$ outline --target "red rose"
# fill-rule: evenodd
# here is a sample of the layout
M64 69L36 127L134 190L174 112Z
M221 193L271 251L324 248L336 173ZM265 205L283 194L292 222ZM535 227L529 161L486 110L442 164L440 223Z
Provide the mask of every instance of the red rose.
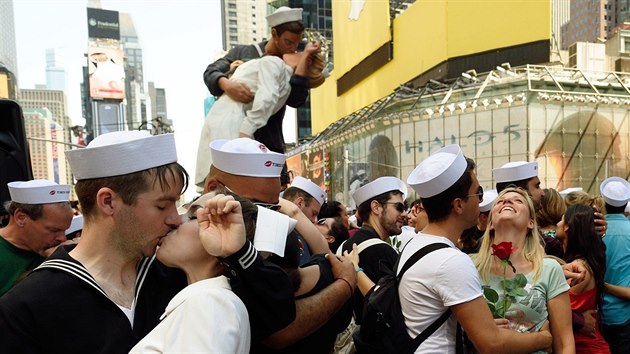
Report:
M501 260L505 261L509 260L510 255L515 251L512 247L512 243L510 242L500 242L502 243L492 245L493 252L492 255L497 257Z

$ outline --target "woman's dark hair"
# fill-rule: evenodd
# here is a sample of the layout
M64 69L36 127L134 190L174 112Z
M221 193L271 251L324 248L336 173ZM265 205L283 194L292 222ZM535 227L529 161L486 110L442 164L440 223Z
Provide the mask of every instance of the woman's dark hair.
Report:
M595 286L597 290L597 304L600 309L602 305L602 301L605 290L604 276L606 268L606 256L605 251L606 247L604 243L595 231L594 216L594 209L589 206L580 204L576 204L568 207L564 216L564 223L568 227L567 238L567 243L565 253L565 259L568 263L578 259L583 259L590 268L593 277L595 281Z
M330 231L331 235L335 238L335 241L329 245L330 250L334 253L336 253L339 246L345 241L349 238L349 234L348 230L345 226L341 217L334 217L334 221L331 225Z
M320 211L318 215L318 219L331 218L340 217L342 212L341 207L341 203L337 201L326 201L321 207Z

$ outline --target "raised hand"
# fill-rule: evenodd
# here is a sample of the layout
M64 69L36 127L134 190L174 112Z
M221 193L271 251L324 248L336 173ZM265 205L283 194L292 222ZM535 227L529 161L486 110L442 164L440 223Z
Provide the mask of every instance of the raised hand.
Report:
M218 194L206 202L204 207L197 210L197 218L199 225L199 235L204 249L210 254L217 257L226 257L231 255L241 249L245 242L245 228L243 220L241 205L231 196L227 196L222 194Z

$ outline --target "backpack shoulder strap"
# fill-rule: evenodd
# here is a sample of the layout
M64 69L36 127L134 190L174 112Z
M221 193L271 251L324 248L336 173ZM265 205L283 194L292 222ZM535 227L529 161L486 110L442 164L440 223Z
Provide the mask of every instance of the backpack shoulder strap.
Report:
M417 251L406 261L397 277L399 282L406 271L420 259L431 252L444 248L449 248L450 246L444 243L439 242L437 243L433 243L423 247ZM417 336L413 339L411 348L413 352L444 323L448 320L452 312L450 308L445 312L429 326ZM397 269L398 261L397 262L395 269Z
M419 250L414 253L404 264L397 276L399 282L404 273L420 259L426 255L436 250L444 248L449 248L450 246L444 243L439 242L437 243L433 243L423 247ZM400 260L400 256L395 266L396 270L398 267L398 263Z
M372 238L362 242L357 246L357 250L359 254L366 249L374 245L381 244L385 244L390 245L378 238Z
M377 238L373 238L364 241L357 246L358 255L359 254L366 249L374 245L381 244L385 244L389 245L389 244L382 240ZM341 256L344 254L343 253L342 249L346 242L350 241L348 240L342 242L339 246L336 253L337 256Z

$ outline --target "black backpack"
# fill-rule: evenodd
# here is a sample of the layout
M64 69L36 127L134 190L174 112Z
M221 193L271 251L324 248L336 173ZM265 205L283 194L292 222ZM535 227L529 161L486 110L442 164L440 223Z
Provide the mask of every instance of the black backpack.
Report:
M402 312L398 289L400 280L405 272L422 257L429 253L439 249L451 247L443 243L433 243L422 248L415 253L406 261L398 275L394 271L399 267L400 255L392 271L381 264L382 270L387 274L380 279L375 287L366 296L360 330L353 334L354 342L358 353L380 353L414 353L421 343L434 333L451 315L450 308L433 323L415 338L410 337L407 332Z

